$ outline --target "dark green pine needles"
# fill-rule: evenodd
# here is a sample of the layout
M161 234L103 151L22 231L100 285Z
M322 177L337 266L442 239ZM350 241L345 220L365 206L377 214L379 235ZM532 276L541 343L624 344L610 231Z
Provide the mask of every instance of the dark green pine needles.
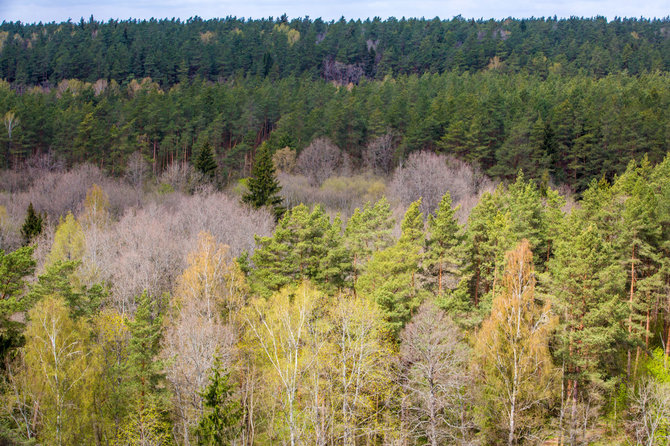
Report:
M285 209L281 204L282 200L279 194L281 189L275 175L275 167L274 167L271 154L265 144L259 148L252 170L252 175L248 181L248 186L249 192L243 196L243 202L248 204L255 208L259 208L264 206L268 206L272 208L275 215L275 219L278 221L284 213Z
M216 174L217 164L212 150L210 145L207 141L201 149L195 162L196 169L200 172L206 177L210 179L214 179Z

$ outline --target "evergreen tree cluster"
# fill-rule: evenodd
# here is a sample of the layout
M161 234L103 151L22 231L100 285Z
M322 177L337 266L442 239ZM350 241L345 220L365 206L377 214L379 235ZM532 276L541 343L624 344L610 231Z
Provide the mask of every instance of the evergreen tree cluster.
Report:
M232 78L238 75L278 78L307 76L346 83L414 73L441 73L454 70L474 73L494 67L546 76L549 71L559 69L574 74L580 71L597 76L626 71L633 74L670 68L668 19L615 18L609 21L605 17L560 19L548 18L491 20L467 20L459 15L450 20L405 18L327 21L282 17L262 19L229 18L206 20L196 17L186 20L134 20L99 22L92 19L75 22L28 24L4 22L0 27L3 50L0 54L0 78L19 85L55 85L66 78L92 82L102 78L123 84L133 79L152 78L165 88L196 77L213 81Z

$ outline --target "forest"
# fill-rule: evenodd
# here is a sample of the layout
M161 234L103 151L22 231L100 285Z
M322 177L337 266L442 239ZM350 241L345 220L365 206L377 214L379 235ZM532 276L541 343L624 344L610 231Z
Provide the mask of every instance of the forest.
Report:
M500 21L401 19L327 22L283 17L277 19L159 20L0 25L0 218L0 444L15 445L523 445L661 445L670 442L670 25L667 19L511 19Z

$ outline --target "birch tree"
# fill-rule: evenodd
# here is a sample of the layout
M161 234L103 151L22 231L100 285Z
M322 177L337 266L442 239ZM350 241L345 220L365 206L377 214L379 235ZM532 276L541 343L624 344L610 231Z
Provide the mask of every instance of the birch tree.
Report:
M535 435L542 422L548 403L554 395L555 374L548 348L549 335L554 325L549 302L537 302L535 292L535 276L529 242L524 239L514 250L507 253L507 265L503 276L502 291L494 298L491 315L483 324L475 343L475 371L481 389L482 405L481 428L492 442L505 442L511 446Z

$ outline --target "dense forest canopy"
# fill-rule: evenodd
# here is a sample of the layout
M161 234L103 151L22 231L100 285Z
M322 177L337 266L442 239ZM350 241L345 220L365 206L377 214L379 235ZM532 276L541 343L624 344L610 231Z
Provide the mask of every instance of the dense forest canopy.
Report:
M669 444L670 425L670 20L633 19L412 20L325 21L276 19L162 20L0 25L0 281L0 444L20 445L372 445Z
M667 72L670 67L670 22L666 19L510 19L498 21L404 19L332 21L281 18L276 19L166 20L35 24L5 23L0 26L0 106L6 130L0 135L1 161L8 168L37 153L51 152L71 165L88 160L116 173L135 151L154 162L154 171L161 171L176 160L186 161L209 142L222 169L221 185L248 175L256 148L267 139L271 152L286 146L301 150L318 137L330 137L359 167L365 147L382 135L393 134L394 164L406 158L409 153L425 149L453 155L477 165L492 177L510 179L521 168L531 177L568 185L581 192L595 175L612 179L629 161L647 153L651 161L658 163L668 149L670 91Z
M544 18L493 20L467 20L459 16L450 20L430 19L381 19L325 21L306 18L289 20L284 16L278 18L247 20L243 18L171 20L88 21L42 24L3 23L0 27L0 78L22 85L55 85L62 80L74 78L90 82L100 79L115 80L120 83L149 76L164 88L196 77L216 81L242 75L278 78L307 75L312 79L319 78L357 83L361 78L382 79L387 76L458 71L478 72L499 64L507 71L545 75L550 68L573 74L582 73L601 76L626 70L630 74L670 69L670 21L666 19L615 19L608 22L604 17L559 19Z

